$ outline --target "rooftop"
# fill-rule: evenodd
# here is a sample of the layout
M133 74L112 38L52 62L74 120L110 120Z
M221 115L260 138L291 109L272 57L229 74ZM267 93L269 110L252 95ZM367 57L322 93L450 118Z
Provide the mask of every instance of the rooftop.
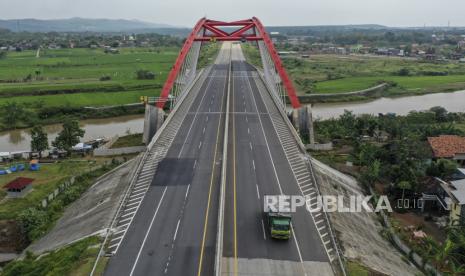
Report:
M34 179L22 177L18 177L4 186L5 188L10 189L22 189L30 184L34 181Z
M456 190L452 190L451 192L461 205L464 204L465 204L465 179L463 179L461 180L451 181L451 183L455 189Z
M465 137L454 135L442 135L438 137L428 137L428 141L432 149L434 157L439 158L453 158L456 154L461 153L465 153Z

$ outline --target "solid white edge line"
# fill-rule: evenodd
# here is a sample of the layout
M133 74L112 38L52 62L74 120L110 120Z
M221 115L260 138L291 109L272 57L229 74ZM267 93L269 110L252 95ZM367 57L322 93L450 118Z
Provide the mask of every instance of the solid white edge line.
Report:
M134 272L136 266L140 257L140 256L145 244L154 222L159 210L159 208L164 198L167 188L167 186L166 186L161 197L154 214L152 218L151 222L143 240L143 242L139 250L130 273L129 275L132 276Z

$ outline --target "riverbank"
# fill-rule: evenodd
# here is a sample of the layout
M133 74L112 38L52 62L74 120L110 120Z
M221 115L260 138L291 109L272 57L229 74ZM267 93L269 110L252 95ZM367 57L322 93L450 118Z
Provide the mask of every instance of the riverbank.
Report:
M95 119L80 120L80 126L85 130L85 134L82 140L85 141L103 137L110 138L117 135L122 136L135 133L143 133L143 122L144 118L142 114L135 114L115 117ZM19 129L0 132L0 152L24 151L30 149L30 128L25 128L23 129ZM58 134L62 129L62 124L55 124L45 125L44 128L48 136L49 142L54 140Z
M384 97L395 98L441 93L450 93L465 90L465 82L447 83L439 85L422 88L420 87L414 87L410 88L401 86L397 83L389 79L391 78L386 78L386 81L380 81L381 83L366 89L350 92L326 93L319 93L300 95L299 98L302 103L339 103L346 102L367 101ZM418 82L427 81L429 79L419 79ZM459 76L464 79L465 79L465 76Z

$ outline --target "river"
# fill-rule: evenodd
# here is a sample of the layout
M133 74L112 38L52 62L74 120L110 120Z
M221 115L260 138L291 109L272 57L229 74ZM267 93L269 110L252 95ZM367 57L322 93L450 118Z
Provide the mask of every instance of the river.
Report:
M122 116L113 118L82 120L80 123L81 127L85 130L85 134L82 140L85 141L101 137L111 138L116 135L126 135L126 133L141 133L143 130L143 115L130 115L126 116ZM22 129L18 130L0 132L0 152L10 152L28 150L30 149L30 138L29 129ZM61 124L56 124L52 125L48 125L44 127L48 135L50 141L54 140L62 128Z
M346 110L350 110L357 114L362 114L364 113L373 114L393 112L399 115L404 115L413 110L425 110L435 106L441 106L450 111L457 112L465 112L465 90L452 93L440 93L418 96L414 96L394 98L382 98L371 101L361 102L330 103L314 104L313 109L314 119L326 119L339 116ZM93 119L81 121L81 125L86 131L83 141L103 137L109 138L118 135L124 135L129 132L132 133L141 133L143 129L143 115L131 115L119 117L102 119ZM28 128L20 130L16 130L0 132L0 152L11 152L16 151L29 150L30 146L30 136ZM49 125L45 127L48 134L49 140L54 140L61 128L61 124Z
M428 109L435 106L441 106L452 112L465 112L465 91L456 91L458 92L444 93L439 93L416 96L401 97L395 98L380 98L372 101L337 103L329 103L315 104L313 107L313 114L315 119L326 119L336 117L344 113L344 110L348 110L352 111L356 114L370 114L387 113L391 112L400 115L405 115L414 110L419 111Z

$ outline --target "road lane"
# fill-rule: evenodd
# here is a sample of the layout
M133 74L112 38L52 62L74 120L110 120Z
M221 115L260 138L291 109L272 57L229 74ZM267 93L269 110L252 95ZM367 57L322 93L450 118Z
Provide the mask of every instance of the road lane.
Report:
M291 273L287 275L314 275L309 268L309 263L324 263L324 269L314 271L331 271L328 264L328 257L320 240L313 221L304 208L293 214L293 226L295 230L290 241L277 241L270 238L264 223L263 208L263 196L283 194L290 195L300 195L295 177L286 158L278 137L255 81L257 77L257 73L254 68L245 62L239 45L233 45L232 61L233 73L231 110L232 114L229 124L229 132L233 136L229 140L228 151L233 153L228 161L228 173L226 189L225 220L224 232L223 255L227 260L222 263L227 275L238 275L255 271L267 271L271 274ZM281 267L282 271L278 271L277 267ZM233 235L236 230L238 235Z
M225 104L226 80L229 57L228 43L224 45L210 73L193 103L165 158L161 162L145 198L116 255L111 258L104 275L198 275L199 271L204 275L213 275L213 269L218 198L219 174L221 163L221 142L224 125L223 109Z

